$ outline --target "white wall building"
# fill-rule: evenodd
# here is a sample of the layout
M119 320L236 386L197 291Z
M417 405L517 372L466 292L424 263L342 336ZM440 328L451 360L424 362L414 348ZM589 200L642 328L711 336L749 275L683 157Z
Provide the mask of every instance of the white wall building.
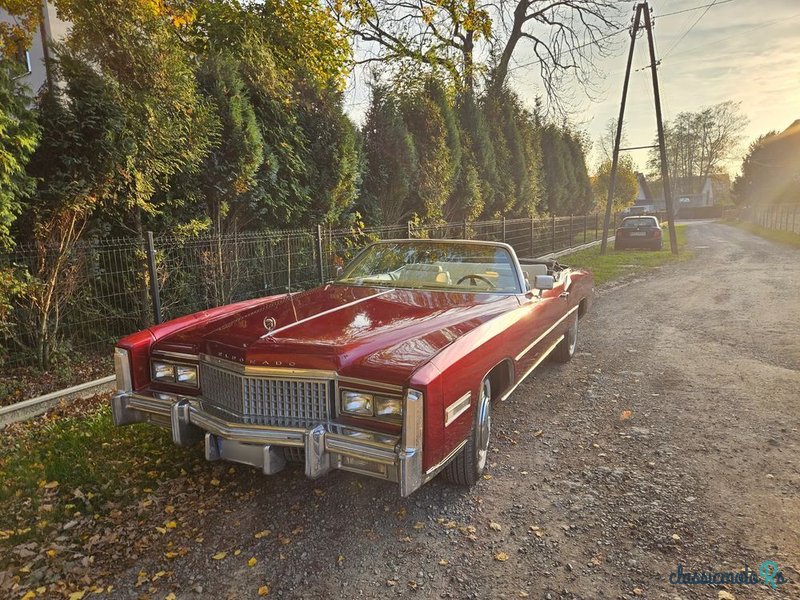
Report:
M69 23L65 22L58 18L55 7L49 2L42 0L42 14L43 18L41 24L33 34L30 47L24 49L20 48L18 52L18 59L23 68L25 74L20 77L21 81L30 89L31 93L35 95L46 81L48 77L45 59L48 55L50 43L61 41L67 34L69 30ZM14 23L17 18L0 8L0 21Z

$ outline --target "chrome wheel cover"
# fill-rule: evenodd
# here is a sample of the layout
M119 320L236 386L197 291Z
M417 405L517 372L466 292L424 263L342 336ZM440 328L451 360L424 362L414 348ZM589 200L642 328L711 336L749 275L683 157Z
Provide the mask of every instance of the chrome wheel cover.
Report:
M487 462L488 448L491 431L491 389L489 380L487 379L482 383L480 396L478 400L476 422L476 466L479 474L483 471Z
M574 354L577 346L577 334L578 322L576 317L575 322L568 332L568 344L569 342L568 351L570 356Z

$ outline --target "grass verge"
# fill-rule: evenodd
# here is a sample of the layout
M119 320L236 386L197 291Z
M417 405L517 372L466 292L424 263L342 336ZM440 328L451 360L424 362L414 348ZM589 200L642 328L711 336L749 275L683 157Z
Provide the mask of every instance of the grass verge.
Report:
M676 229L679 251L678 255L674 257L669 248L668 233L665 229L665 247L661 251L643 250L614 250L610 247L606 255L600 255L600 246L596 246L559 257L559 262L590 270L594 275L595 285L600 285L621 277L639 274L664 265L687 260L692 258L692 252L687 249L687 225L678 225Z
M727 220L723 224L730 225L749 232L774 242L796 248L800 248L800 234L785 231L781 231L767 228L751 223L743 221Z
M194 450L174 446L168 431L153 426L139 425L118 428L113 425L107 399L98 397L91 405L70 415L49 414L41 421L14 425L12 430L3 432L4 441L0 447L0 544L43 539L53 534L64 521L84 517L99 519L153 491L158 485L191 468L197 454Z

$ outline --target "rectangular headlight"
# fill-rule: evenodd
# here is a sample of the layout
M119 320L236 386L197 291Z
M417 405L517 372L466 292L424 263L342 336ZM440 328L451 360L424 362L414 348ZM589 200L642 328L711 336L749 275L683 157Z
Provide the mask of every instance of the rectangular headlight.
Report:
M176 365L176 382L183 384L197 387L198 376L197 375L198 371L196 366L178 364L180 365Z
M399 398L375 397L375 416L380 417L400 417L402 414L402 408L403 400Z
M341 407L342 411L351 414L362 416L373 416L373 404L374 398L372 394L347 390L341 393Z
M169 363L157 361L153 361L151 371L153 380L161 382L175 382L175 366Z

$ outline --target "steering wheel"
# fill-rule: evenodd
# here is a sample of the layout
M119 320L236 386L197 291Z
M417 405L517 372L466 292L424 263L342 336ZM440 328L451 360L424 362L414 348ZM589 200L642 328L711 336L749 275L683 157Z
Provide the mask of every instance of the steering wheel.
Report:
M469 274L462 277L457 281L456 285L460 285L463 281L467 280L471 281L473 286L477 286L476 282L480 280L481 281L487 284L490 289L494 289L496 287L493 282L484 276L477 274Z

